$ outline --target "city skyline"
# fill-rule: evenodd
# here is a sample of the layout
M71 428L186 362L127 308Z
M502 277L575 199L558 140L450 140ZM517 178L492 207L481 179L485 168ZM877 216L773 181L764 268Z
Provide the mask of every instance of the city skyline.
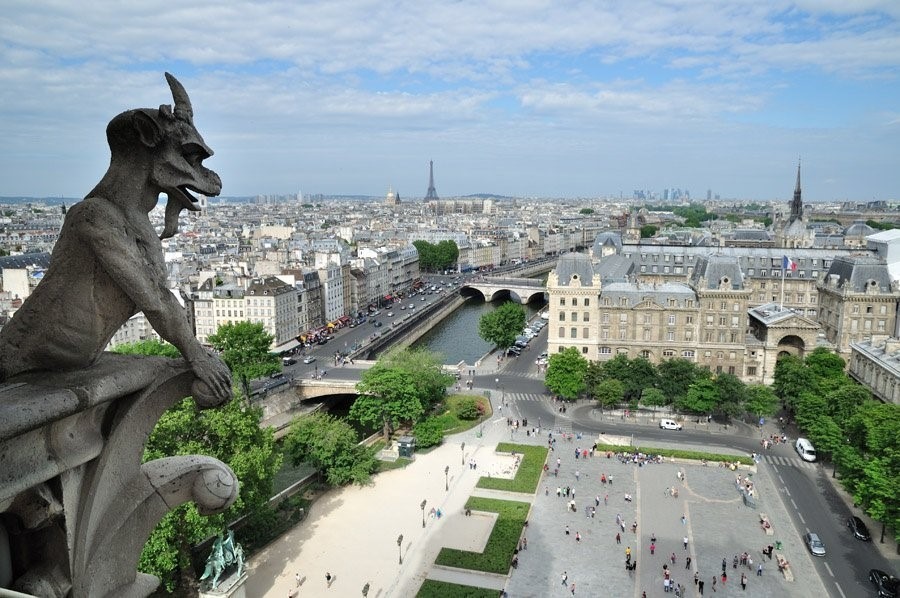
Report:
M197 126L216 154L206 162L223 176L223 196L297 193L379 196L391 188L407 198L425 196L431 159L438 197L485 193L523 197L631 197L633 190L689 189L693 199L704 200L708 189L725 199L790 200L798 157L803 159L803 201L898 200L900 5L892 1L706 2L491 2L442 5L408 2L386 5L365 0L297 5L287 2L183 3L176 8L151 1L134 7L108 2L72 6L43 1L10 3L3 17L0 120L5 140L0 161L0 196L83 196L105 171L109 156L103 129L111 118L125 109L171 103L162 71L175 73L192 96Z

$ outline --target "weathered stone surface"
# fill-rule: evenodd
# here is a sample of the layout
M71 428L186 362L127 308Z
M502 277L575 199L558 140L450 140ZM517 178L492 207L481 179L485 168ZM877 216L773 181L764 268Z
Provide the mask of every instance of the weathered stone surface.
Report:
M0 594L7 588L47 598L144 597L159 584L157 578L136 572L139 555L151 531L169 510L193 500L202 514L213 514L228 508L237 497L238 483L229 466L205 456L176 456L141 464L146 439L164 411L194 391L201 407L214 407L231 397L231 379L226 365L196 342L184 310L167 288L161 243L148 218L162 192L168 196L163 237L175 234L181 209L195 209L192 191L214 196L222 188L218 175L201 165L211 153L194 126L191 104L181 84L166 74L176 105L126 111L113 119L106 132L113 156L107 173L90 195L69 210L44 279L0 333ZM114 332L136 312L143 311L158 333L178 348L185 359L115 355L102 352Z

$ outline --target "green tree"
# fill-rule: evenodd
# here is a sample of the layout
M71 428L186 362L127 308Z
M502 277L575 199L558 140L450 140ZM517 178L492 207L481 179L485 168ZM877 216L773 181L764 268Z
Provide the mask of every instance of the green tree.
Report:
M658 232L659 228L657 226L646 224L640 227L640 238L652 238Z
M496 345L501 348L505 348L513 344L518 335L523 331L526 321L526 315L524 309L521 305L508 301L480 317L478 330L481 338Z
M443 439L443 429L439 420L435 418L431 417L418 422L414 426L412 432L416 439L416 444L417 448L426 448L439 445Z
M814 385L814 378L812 374L804 365L802 360L792 355L786 355L778 358L776 363L774 380L772 388L778 397L787 405L793 409L793 405L797 397Z
M624 385L618 380L611 378L606 378L600 382L595 391L595 398L600 405L601 409L615 407L622 401L625 390Z
M806 429L810 439L815 447L818 455L823 455L830 457L836 470L836 457L846 444L843 433L839 425L829 416L824 414L820 414L810 419Z
M545 384L550 391L568 400L574 400L585 388L585 375L589 364L576 348L570 347L550 356L545 377Z
M662 391L657 388L646 388L641 395L640 403L651 407L664 406L668 404L668 400Z
M454 377L444 372L443 367L443 358L439 353L423 349L415 349L405 348L390 351L377 361L385 367L405 372L411 376L416 382L420 400L426 409L438 403L445 397L447 387L454 383Z
M745 399L746 387L744 383L734 375L726 373L722 373L715 377L714 382L718 392L718 410L727 416L732 417L740 413Z
M601 382L604 380L603 369L604 364L596 361L588 361L587 367L585 371L585 391L589 397L597 399L597 390Z
M177 585L188 590L196 583L190 559L191 547L217 532L242 515L267 510L267 500L271 497L274 476L281 464L281 453L276 449L272 429L260 427L261 409L248 407L236 398L216 409L199 410L193 400L189 398L165 412L150 436L145 449L145 461L175 455L202 454L217 458L230 466L240 481L240 494L234 505L223 514L207 517L200 515L193 503L183 505L166 515L150 536L139 561L139 570L159 576L166 590L172 591Z
M617 354L614 358L603 363L602 373L605 379L617 379L623 384L624 393L623 398L628 402L638 401L644 388L653 387L657 381L657 374L655 366L646 359L639 357L630 360L625 354Z
M696 414L710 413L717 409L720 399L719 391L713 380L709 378L702 378L695 381L690 387L685 396L675 403L677 409Z
M372 473L377 469L377 462L373 450L358 444L357 433L348 423L325 413L317 413L295 419L284 441L285 452L295 466L304 463L308 463L323 473L328 484L336 486L352 483L364 485L370 482Z
M478 402L474 397L466 397L459 400L455 407L455 414L457 418L464 420L476 420L481 414Z
M865 402L871 400L872 396L870 391L864 387L845 378L845 383L825 396L825 400L827 407L827 414L833 418L836 422L847 422Z
M388 442L397 422L414 422L422 416L425 410L419 397L414 376L404 371L386 367L377 362L373 367L365 371L356 387L359 395L350 408L349 417L364 424L382 425L384 439Z
M125 343L117 346L113 351L121 354L131 354L153 356L161 356L173 358L177 358L181 356L180 352L174 345L155 339L148 339L148 340Z
M818 347L806 356L803 363L812 375L820 392L828 392L844 385L847 381L844 368L847 363L838 355L825 347Z
M746 399L744 405L747 413L760 417L773 417L777 411L779 399L771 388L762 384L755 384L747 386L746 393Z
M443 270L457 262L459 254L459 250L455 241L449 240L445 240L435 244L422 240L417 240L412 243L416 247L419 257L419 264L422 269L433 272Z
M594 209L590 208L582 208L579 210L579 214L585 215L589 215L594 213Z
M686 397L690 387L697 379L710 377L708 371L699 369L694 362L684 359L677 358L662 361L657 367L658 377L658 387L670 403L676 403Z
M231 370L232 374L240 381L245 398L249 400L250 394L250 380L270 375L282 371L282 363L278 356L268 352L274 337L266 332L262 324L248 321L222 324L214 334L208 337L208 341L220 354L223 360Z

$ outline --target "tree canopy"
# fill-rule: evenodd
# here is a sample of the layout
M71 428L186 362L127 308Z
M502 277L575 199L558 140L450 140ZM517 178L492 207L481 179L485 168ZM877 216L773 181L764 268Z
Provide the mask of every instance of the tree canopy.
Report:
M545 384L550 391L568 400L574 400L586 388L585 379L588 363L575 347L569 347L558 353L550 355L545 378Z
M515 340L523 331L526 321L526 315L523 307L511 301L507 301L495 309L481 316L478 329L479 335L485 340L493 343L502 349L514 344Z
M284 441L285 453L289 455L293 464L308 463L323 473L327 482L331 485L337 486L352 483L362 485L369 483L372 473L376 470L377 462L373 450L358 444L357 433L349 424L328 414L321 412L295 419Z
M416 382L419 398L423 406L427 408L441 401L445 397L447 387L454 383L454 378L443 371L443 357L439 353L423 349L416 349L404 348L388 352L378 360L384 367L405 372L411 376Z
M208 336L208 341L220 354L223 360L229 367L233 375L241 384L245 398L250 399L250 380L263 377L282 370L282 363L278 356L269 351L273 338L265 329L262 324L248 321L221 324L215 334Z
M451 240L446 240L433 244L424 240L417 240L412 242L418 251L420 268L430 272L443 270L457 263L459 255L459 250L455 241Z
M380 362L364 372L356 387L359 395L350 408L349 417L361 423L381 426L385 440L389 440L398 422L414 422L425 413L425 409L416 386L416 378L408 372L386 366Z

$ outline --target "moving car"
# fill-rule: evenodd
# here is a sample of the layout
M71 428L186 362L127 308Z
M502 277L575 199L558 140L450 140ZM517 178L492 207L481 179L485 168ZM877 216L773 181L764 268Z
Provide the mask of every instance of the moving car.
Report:
M814 447L808 439L800 437L795 441L795 449L801 458L806 461L811 462L816 461L816 452Z
M375 320L377 321L374 321L374 327L381 327L383 322Z
M682 430L683 428L682 424L670 419L661 419L659 423L660 429L675 430Z
M308 364L313 363L317 359L313 356L306 356L303 360L303 364Z
M804 541L812 555L825 557L826 553L825 546L816 533L812 532L804 534Z
M869 531L864 522L858 516L850 516L847 522L848 526L855 538L864 541L868 541L871 539Z
M878 596L882 598L895 598L900 588L900 580L890 575L883 571L877 569L873 569L869 571L868 577L870 581L875 587Z
M514 346L510 346L507 350L507 355L513 355L517 356L521 354L522 349L520 347L513 345Z
M297 363L296 359L287 357L283 357L282 360L283 366L287 366L292 365Z
M389 317L393 317L393 312L388 312L387 315Z

